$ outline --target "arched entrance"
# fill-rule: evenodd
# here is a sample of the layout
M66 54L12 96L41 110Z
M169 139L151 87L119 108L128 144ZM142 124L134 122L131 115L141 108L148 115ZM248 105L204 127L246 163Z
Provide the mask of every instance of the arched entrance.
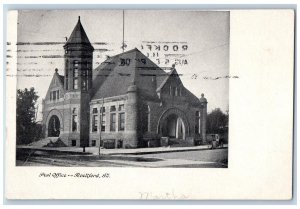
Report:
M172 114L168 116L165 121L162 128L163 132L163 136L167 136L171 138L181 139L185 139L185 126L182 119L177 115L176 114Z
M158 130L158 134L162 136L179 139L186 139L186 137L189 133L189 127L188 122L184 113L180 110L176 108L171 108L169 109L163 113L159 120Z
M56 115L52 115L50 118L50 119L48 123L48 137L58 137L60 134L60 123L59 119Z

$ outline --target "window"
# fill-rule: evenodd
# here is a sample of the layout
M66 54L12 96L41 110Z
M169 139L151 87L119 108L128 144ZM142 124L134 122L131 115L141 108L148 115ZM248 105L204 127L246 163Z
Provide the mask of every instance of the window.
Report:
M74 90L78 89L78 78L74 78L73 81L73 88Z
M72 113L72 132L76 132L77 131L78 121L77 109L75 108L73 108Z
M102 116L101 120L102 118L101 122L102 120L101 131L104 132L105 132L106 120L105 114L103 113L102 112Z
M175 96L178 96L178 89L179 88L175 87Z
M172 87L170 85L169 90L169 95L172 96Z
M51 91L50 94L50 101L52 100L56 101L54 100L59 100L60 95L59 90L55 90L57 91Z
M116 110L116 106L111 106L110 109L111 112L115 112Z
M78 77L78 68L74 68L74 73L73 77L76 78Z
M76 140L72 140L72 146L76 146Z
M176 91L176 88L174 86L172 89L172 96L175 96L176 92L175 94Z
M149 105L146 105L145 109L146 107L146 113L145 111L146 116L145 123L145 127L147 132L150 132L150 106Z
M92 146L96 146L96 140L92 140Z
M119 131L124 131L125 129L125 113L123 112L124 113L119 113Z
M111 113L110 122L110 131L116 131L116 114L115 113Z
M97 132L98 130L98 115L93 115L92 122L92 132Z
M117 110L121 111L124 111L124 104L120 104L122 105L119 105L119 109Z
M93 114L94 114L98 113L98 109L97 108L93 108Z
M79 61L78 60L74 60L74 62L73 62L75 67L77 67L79 65Z
M78 116L76 115L72 115L72 131L74 132L78 131L77 130Z
M82 90L87 90L87 83L86 78L83 77L82 80Z
M53 100L56 100L56 92L52 92L53 96Z
M101 116L103 116L99 119L101 119L101 131L104 132L105 132L106 120L105 111L105 107L101 107L100 110Z
M98 130L98 110L97 108L93 108L92 113L93 114L92 117L92 132L97 132Z
M72 113L75 114L76 113L77 115L77 109L75 108L73 108Z
M195 121L196 119L195 123L196 121L195 126L195 132L196 134L200 134L200 128L201 130L200 121L200 111L196 111L195 116Z

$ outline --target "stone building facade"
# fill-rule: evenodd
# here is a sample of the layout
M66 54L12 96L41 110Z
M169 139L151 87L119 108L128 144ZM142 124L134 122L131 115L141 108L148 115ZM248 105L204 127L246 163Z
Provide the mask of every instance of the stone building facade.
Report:
M197 141L205 142L206 136L206 124L207 102L203 94L200 99L193 95L189 90L184 87L174 65L168 73L164 71L136 48L109 58L96 68L92 70L93 56L93 48L83 28L79 18L78 22L69 38L64 46L65 54L64 75L59 75L56 69L43 103L43 124L45 137L59 137L66 146L99 146L99 143L111 142L113 147L122 148L132 148L150 146L161 146L167 139L179 142L185 142L192 145Z

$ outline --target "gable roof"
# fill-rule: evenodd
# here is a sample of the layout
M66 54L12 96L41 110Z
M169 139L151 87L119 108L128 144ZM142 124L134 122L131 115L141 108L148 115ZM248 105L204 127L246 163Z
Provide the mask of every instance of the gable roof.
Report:
M93 73L94 77L93 79L94 93L91 99L98 99L104 97L109 97L126 94L128 88L133 81L135 82L139 90L142 94L147 95L153 97L157 97L155 90L157 87L157 81L162 82L160 78L155 80L149 79L152 76L159 77L163 76L167 76L167 73L159 67L143 54L136 48L131 50L114 56L110 58L103 62L100 66L95 69Z
M78 20L78 21L70 36L67 41L65 45L66 46L70 44L80 44L87 45L91 47L93 47L92 46L83 27L80 20L80 16Z
M172 76L177 76L181 84L181 80L175 68L172 69L171 72L167 73L153 62L141 52L136 48L129 51L111 57L105 61L93 71L93 87L92 100L100 99L101 98L117 96L126 94L129 87L134 81L138 89L141 97L144 98L159 99L156 91L160 91ZM183 87L185 91L189 101L194 104L199 104L199 99L187 89Z
M162 77L164 78L158 86L157 84L157 88L156 90L157 92L161 90L167 82L170 77L175 76L179 76L175 68L172 68L171 72L167 74L167 76ZM180 82L181 82L181 81L179 78Z
M64 95L65 92L64 87L64 76L58 74L57 70L55 73L54 73L49 86L45 97L45 100L49 100L50 95L50 91L54 88L59 88L60 90L61 95ZM59 81L55 83L54 80L58 80Z

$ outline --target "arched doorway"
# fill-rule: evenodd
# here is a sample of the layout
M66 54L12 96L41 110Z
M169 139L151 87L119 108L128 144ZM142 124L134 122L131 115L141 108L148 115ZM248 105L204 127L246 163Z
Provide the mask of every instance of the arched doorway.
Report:
M48 137L58 137L60 134L60 123L59 119L56 115L52 115L49 121L48 126Z
M172 138L181 139L185 139L185 126L182 119L177 115L175 114L171 114L166 118L164 123L163 126L162 131L163 129L163 135Z
M186 139L186 135L187 137L189 133L189 125L185 115L182 111L176 108L171 108L167 110L161 115L161 116L159 120L158 129L158 134L171 138L182 139Z

